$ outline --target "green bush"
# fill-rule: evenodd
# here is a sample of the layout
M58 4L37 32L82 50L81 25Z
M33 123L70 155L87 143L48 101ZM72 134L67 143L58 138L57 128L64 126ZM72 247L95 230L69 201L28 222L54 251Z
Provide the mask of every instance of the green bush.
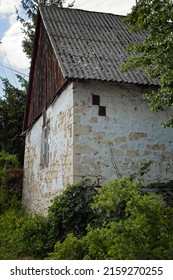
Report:
M25 214L25 221L22 226L21 229L23 233L23 239L27 247L27 251L29 255L33 256L34 259L41 259L45 258L46 254L47 254L46 247L48 232L48 227L47 218L44 217L40 215L37 215Z
M76 237L71 232L71 235L70 233L62 244L59 240L55 245L54 250L54 252L50 253L48 258L46 259L49 260L80 260L83 258L84 252L83 240Z
M93 219L93 212L90 206L93 201L93 196L98 192L92 183L88 179L82 182L72 186L69 186L60 196L56 197L51 207L50 206L48 217L46 218L42 216L26 214L21 208L21 204L15 195L11 195L9 191L9 182L6 178L6 168L3 174L4 184L2 188L2 192L0 198L0 202L3 210L0 216L0 226L1 230L0 237L0 259L31 259L44 259L51 248L53 248L57 241L63 241L70 232L74 234L74 238L69 235L67 242L74 244L73 239L79 240L75 236L80 237L86 234L86 227ZM77 257L81 256L80 251Z
M81 259L115 259L119 260L140 259L173 259L173 208L166 205L162 197L162 196L152 193L146 194L141 192L140 183L132 183L129 178L124 178L120 180L115 180L102 187L99 191L98 195L95 196L92 208L98 217L100 214L101 222L96 219L92 226L92 228L88 226L88 233L80 239L75 238L72 236L66 239L63 243L55 245L54 252L49 256L51 257L61 259L78 259L80 254ZM70 250L68 250L69 256L64 254L65 250L70 246ZM78 252L74 254L75 248L78 248Z
M151 192L151 191L162 195L166 204L172 207L173 207L173 180L166 182L157 182L149 184L147 187L143 187L143 191L147 190L146 189Z
M89 223L93 220L93 212L90 206L93 202L93 198L97 192L97 190L90 180L85 180L77 184L67 187L62 194L56 197L52 205L49 209L48 215L49 231L49 236L48 247L52 248L57 241L62 241L66 238L69 233L73 233L77 237L79 238L86 234L86 228Z
M46 255L45 251L47 239L47 222L46 218L37 215L33 216L26 214L20 209L14 209L10 209L5 211L0 217L0 259L43 259Z
M19 163L17 159L16 155L10 154L6 152L2 151L0 151L0 170L4 169L2 170L7 169L13 167L15 168L19 167Z
M22 228L23 224L25 221L25 217L22 211L14 209L10 209L5 211L1 216L0 214L0 229L1 227L0 234L0 259L20 259L27 251L27 247L23 239L23 232Z
M21 197L22 183L22 173L20 176L20 184L15 184L14 179L14 175L12 174L12 170L16 170L16 173L18 173L18 168L19 164L15 155L11 155L1 150L0 155L0 214L4 213L9 207L19 207L20 203L18 198Z
M32 258L44 258L46 255L47 229L47 219L41 216L35 215L33 216L25 213L22 209L21 201L22 181L22 177L23 173L21 169L18 168L19 164L15 156L9 154L2 151L0 154L0 230L0 259L9 259Z

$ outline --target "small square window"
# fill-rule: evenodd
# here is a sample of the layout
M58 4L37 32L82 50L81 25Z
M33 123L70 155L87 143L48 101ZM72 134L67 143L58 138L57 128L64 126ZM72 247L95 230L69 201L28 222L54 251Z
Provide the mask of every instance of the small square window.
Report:
M106 116L106 106L99 106L99 116Z
M92 98L92 105L98 105L99 107L100 103L100 96L98 95L94 95L93 93Z

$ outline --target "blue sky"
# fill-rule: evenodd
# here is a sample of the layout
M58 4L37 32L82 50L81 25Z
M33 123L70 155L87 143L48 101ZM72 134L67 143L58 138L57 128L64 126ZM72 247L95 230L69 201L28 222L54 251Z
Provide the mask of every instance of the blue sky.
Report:
M9 23L7 19L5 17L3 20L3 17L0 21L0 39L2 37L4 33L9 27Z
M21 12L21 0L0 0L0 55L0 77L8 78L13 85L19 87L19 84L15 76L16 72L14 71L18 71L26 75L30 74L29 73L29 62L26 56L22 50L22 43L23 35L19 21L16 20L16 15L15 11L17 7ZM89 10L125 15L130 11L132 6L135 4L136 0L75 0L74 8ZM0 80L0 97L2 94L2 83ZM72 0L67 0L66 2L67 4L73 2Z

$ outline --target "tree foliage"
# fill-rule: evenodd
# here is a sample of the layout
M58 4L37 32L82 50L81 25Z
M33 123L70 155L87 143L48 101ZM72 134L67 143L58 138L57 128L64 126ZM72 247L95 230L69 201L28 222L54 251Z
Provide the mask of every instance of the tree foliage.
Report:
M136 70L143 68L146 76L157 80L161 83L158 91L152 91L152 93L147 93L145 96L152 110L156 112L160 110L162 111L168 108L172 108L173 104L173 51L172 53L173 45L173 2L170 0L139 0L133 8L131 13L127 15L125 22L130 28L132 32L144 31L146 35L144 40L139 44L135 44L127 47L131 55L131 56L122 67L122 71L127 71L131 69ZM168 126L173 126L173 118L170 114L170 119L164 124Z
M0 137L0 151L4 151L10 154L15 154L21 165L23 164L24 148L24 138L20 136L22 131L23 118L24 114L24 110L26 94L26 81L22 77L18 76L18 78L21 83L22 89L17 89L10 83L8 79L2 79L4 87L4 95L0 99L0 132L1 130Z
M65 1L66 0L22 0L21 3L23 8L25 12L25 15L20 14L18 10L17 12L17 16L18 20L22 23L23 27L22 29L25 36L25 37L22 43L24 52L27 56L30 60L31 59L34 41L36 24L37 20L37 16L38 8L40 4L47 5L55 4L59 6L60 7L62 7Z

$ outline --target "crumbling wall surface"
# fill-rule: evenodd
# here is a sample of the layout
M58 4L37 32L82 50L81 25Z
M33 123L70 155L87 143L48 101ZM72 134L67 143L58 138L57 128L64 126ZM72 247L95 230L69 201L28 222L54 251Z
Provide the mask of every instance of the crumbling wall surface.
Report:
M47 110L36 122L26 135L25 153L24 172L23 195L23 203L27 210L27 211L41 213L46 215L48 207L52 198L57 194L61 193L64 187L72 183L72 172L73 168L72 155L72 145L73 139L72 135L73 123L73 104L72 85L71 83ZM43 132L44 127L48 124L50 129L49 136L47 140L49 148L48 157L48 162L44 163L43 159L45 135Z
M156 181L165 181L172 179L173 167L173 130L170 128L162 128L160 122L166 119L168 112L152 113L146 102L143 98L143 94L149 89L135 85L108 83L94 81L90 82L76 83L74 91L74 144L73 156L74 166L74 182L79 180L85 177L89 177L101 184L121 175L123 176L130 175L136 172L146 163L151 162L150 170L146 175L142 177L145 183Z

